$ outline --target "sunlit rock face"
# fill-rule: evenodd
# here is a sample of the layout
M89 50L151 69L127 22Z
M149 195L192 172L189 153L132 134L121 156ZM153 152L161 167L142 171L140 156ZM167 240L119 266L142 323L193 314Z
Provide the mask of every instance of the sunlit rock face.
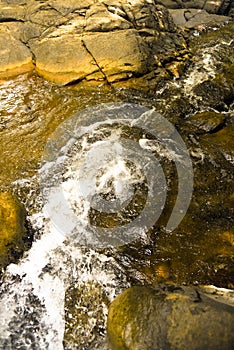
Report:
M154 69L160 59L174 54L184 48L185 42L183 38L175 32L176 28L171 17L165 7L158 5L153 1L125 1L84 1L80 3L73 1L62 2L58 1L48 1L41 3L31 1L26 4L1 4L2 18L1 29L3 33L10 31L12 36L11 41L16 40L19 47L18 61L11 58L11 66L1 65L2 76L9 76L9 68L24 67L24 70L32 68L24 64L34 61L37 72L45 78L60 84L64 84L85 79L90 80L105 80L109 82L117 81L134 76L142 75ZM9 53L4 50L0 53L4 59L3 62L9 58Z
M124 0L107 0L93 1L89 0L78 2L71 0L65 2L58 0L40 2L34 1L4 1L0 5L0 40L1 44L0 57L0 78L5 78L32 70L34 65L38 74L49 80L64 85L76 81L105 81L111 83L145 75L154 71L163 66L174 58L183 56L187 48L186 41L181 31L177 26L193 29L205 25L219 25L228 20L227 14L231 13L231 4L227 1L200 1L182 1Z

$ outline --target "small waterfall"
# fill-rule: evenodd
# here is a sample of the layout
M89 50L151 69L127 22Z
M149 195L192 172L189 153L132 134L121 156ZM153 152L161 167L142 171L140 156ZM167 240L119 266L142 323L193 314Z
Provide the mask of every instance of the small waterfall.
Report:
M0 312L1 316L0 328L0 345L2 349L63 349L63 341L65 325L64 309L65 291L72 285L81 285L90 282L99 284L107 297L110 301L128 285L124 272L113 259L89 249L81 248L71 240L66 240L53 226L46 223L41 229L41 238L34 242L31 249L17 265L12 264L8 267L1 290ZM96 323L84 326L85 337L90 338ZM104 324L108 308L102 306ZM32 218L34 222L42 220L39 216ZM82 334L79 338L82 344ZM86 313L90 312L87 307Z
M86 319L76 330L76 341L79 341L79 349L92 349L99 346L103 349L105 336L105 326L108 303L119 293L130 285L123 269L113 258L104 254L105 248L112 249L138 239L147 239L147 232L153 225L161 214L166 201L168 186L160 160L174 161L179 181L178 197L171 215L169 229L177 225L186 213L192 190L192 171L191 162L185 145L173 126L165 119L153 110L135 104L119 103L110 103L87 109L66 120L55 132L48 141L39 173L40 177L41 195L36 198L29 219L33 228L40 232L31 247L18 264L11 264L6 271L1 291L0 309L1 313L1 347L5 349L47 349L56 350L63 349L63 340L73 336L66 333L73 321L74 315L67 309L66 298L74 299L68 294L77 295L77 306L81 314L86 315ZM89 301L93 298L92 293L97 293L98 302L97 309L93 308ZM25 187L25 181L21 181L17 185ZM72 349L72 345L67 344L65 348Z

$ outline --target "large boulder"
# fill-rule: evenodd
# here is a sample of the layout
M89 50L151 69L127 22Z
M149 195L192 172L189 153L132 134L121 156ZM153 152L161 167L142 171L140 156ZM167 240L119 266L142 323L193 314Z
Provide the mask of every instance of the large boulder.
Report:
M57 82L55 83L65 84L75 80L81 80L85 78L88 80L102 80L106 79L111 82L115 80L126 78L134 74L144 73L147 69L145 63L147 57L146 50L147 48L142 39L134 28L130 30L116 31L108 33L104 32L83 35L83 36L70 34L59 37L42 39L41 42L32 44L32 48L36 57L36 68L39 74L50 80Z
M3 42L2 47L10 44L13 39L15 47L10 46L9 51L15 52L17 59L16 64L25 64L24 59L28 58L32 69L32 56L38 73L44 77L57 83L62 84L83 80L106 81L110 83L129 78L141 76L152 71L165 61L169 60L175 56L179 56L180 51L184 52L186 45L184 38L176 31L176 27L167 9L154 1L146 0L138 0L133 2L129 0L107 0L93 1L87 0L82 2L70 1L65 2L60 1L30 2L1 2L0 10L2 10L0 28L3 33L9 33L13 36L7 45ZM0 71L6 72L9 68L0 63Z
M110 83L134 76L139 76L151 71L158 65L158 61L162 61L169 56L173 56L175 52L185 49L186 45L182 36L176 33L176 28L168 12L164 7L156 5L150 1L137 0L134 4L127 0L121 1L105 1L86 3L68 16L69 20L65 23L60 23L61 19L57 17L58 24L47 29L41 38L30 41L30 46L35 57L36 69L39 74L57 83L64 84L85 79L90 80L105 80Z
M110 346L110 350L123 350L182 349L186 350L205 349L215 350L213 349L231 350L234 342L233 327L232 323L233 319L234 308L223 299L224 303L215 300L209 297L198 289L186 287L166 288L161 288L155 289L148 287L142 287L132 287L126 290L115 299L111 304L109 310L107 327Z

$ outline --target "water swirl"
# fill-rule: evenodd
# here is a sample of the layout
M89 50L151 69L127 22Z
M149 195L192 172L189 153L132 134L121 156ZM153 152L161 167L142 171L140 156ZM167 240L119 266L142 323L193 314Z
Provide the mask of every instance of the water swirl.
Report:
M175 164L178 180L177 196L174 207L166 226L166 231L173 231L179 224L185 215L190 203L193 187L193 171L189 153L183 140L173 125L153 109L134 104L122 103L114 103L102 104L79 112L60 125L48 141L44 151L43 162L40 173L42 191L45 203L45 212L60 233L70 237L80 244L95 247L102 247L123 245L146 235L150 228L154 226L162 213L167 197L167 182L161 162L161 158L165 157Z

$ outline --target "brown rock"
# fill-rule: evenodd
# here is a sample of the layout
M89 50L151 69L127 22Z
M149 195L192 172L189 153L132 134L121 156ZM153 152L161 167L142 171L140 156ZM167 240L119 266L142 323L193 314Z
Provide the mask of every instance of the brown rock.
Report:
M220 349L231 350L234 339L232 330L233 306L226 304L226 298L220 297L218 301L212 299L194 288L185 287L167 288L155 290L154 288L135 286L126 290L115 299L111 304L109 308L107 327L110 346L110 350L140 350L163 349L183 349L187 350L204 349Z
M6 78L22 73L29 71L33 69L32 56L29 50L23 43L16 39L11 35L1 31L0 34L0 78Z
M99 32L126 29L133 28L133 24L120 15L125 13L123 12L119 12L117 11L113 13L110 10L114 10L110 7L109 7L110 11L103 3L95 3L89 10L88 9L86 14L85 29L86 32Z
M97 33L94 35L84 35L83 40L87 49L94 58L98 66L101 70L106 78L110 82L130 77L134 74L142 74L147 71L146 63L147 55L147 47L135 29L131 29L124 31L118 31L107 33Z
M187 121L191 124L197 129L195 133L212 133L217 131L223 127L225 122L225 117L223 114L214 112L201 112L203 113L198 113L194 115L189 117Z
M226 12L224 11L228 11L228 7L229 7L232 0L205 0L207 1L201 0L159 0L159 3L163 5L169 9L178 9L185 8L185 9L189 8L206 10L209 13L222 14Z
M13 53L10 62L8 62L9 53L1 52L7 56L2 60L3 64L0 69L9 71L17 66L22 67L21 72L32 68L30 50L36 63L36 71L45 78L59 84L65 84L82 80L106 80L111 83L132 77L138 77L153 71L165 61L169 62L174 56L178 56L180 51L186 49L186 44L182 35L176 32L176 27L167 9L149 0L137 0L133 2L129 0L106 0L94 1L88 0L80 2L70 0L65 3L61 1L45 1L11 2L4 0L0 7L3 11L0 27L4 35L8 34L8 38L2 41L2 47L9 47L8 51ZM10 64L6 67L5 61ZM29 60L24 62L24 58Z
M217 15L215 14L209 14L207 11L190 8L186 9L173 9L169 10L170 13L176 25L187 28L191 29L202 28L202 26L215 26L220 25L230 19L230 17Z
M143 73L146 69L144 62L146 55L143 50L145 48L142 40L138 35L136 30L127 30L125 31L118 31L106 33L100 33L86 34L82 36L78 35L66 35L54 38L46 38L38 43L36 42L32 45L32 49L36 57L36 70L45 78L61 84L66 84L72 81L87 79L115 81L130 76L134 73Z
M7 192L2 192L0 195L0 268L4 267L13 260L13 256L8 253L12 250L19 252L23 250L23 234L25 231L24 223L25 225L26 212L23 206L16 197Z
M0 3L0 18L1 22L13 20L16 21L21 21L25 20L26 10L24 4L9 4L3 1L3 2Z
M47 79L60 84L66 84L72 81L81 80L85 78L88 75L99 71L99 70L92 57L88 53L83 45L81 36L77 35L65 35L61 37L46 38L31 45L33 52L36 57L36 69L38 73Z

